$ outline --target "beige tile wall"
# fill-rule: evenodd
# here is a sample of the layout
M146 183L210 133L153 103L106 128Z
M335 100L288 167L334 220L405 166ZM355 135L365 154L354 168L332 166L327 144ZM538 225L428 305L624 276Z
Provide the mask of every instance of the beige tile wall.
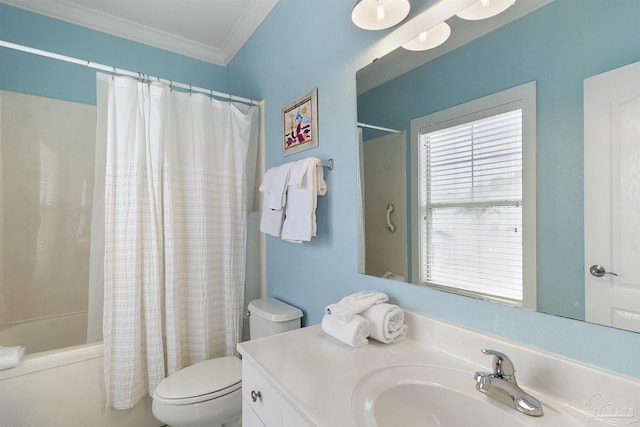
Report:
M0 151L2 170L0 187L2 239L0 245L3 271L0 280L0 325L34 319L86 311L87 305L89 255L89 232L94 174L94 157L96 118L95 106L69 102L11 92L0 91Z

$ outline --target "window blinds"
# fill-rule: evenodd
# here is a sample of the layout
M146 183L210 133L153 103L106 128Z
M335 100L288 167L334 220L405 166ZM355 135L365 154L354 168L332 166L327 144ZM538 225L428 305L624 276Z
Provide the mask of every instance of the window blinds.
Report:
M434 285L458 289L465 293L481 294L501 299L521 301L523 293L522 260L522 110L518 109L456 126L420 134L420 192L422 216L421 249L421 280Z

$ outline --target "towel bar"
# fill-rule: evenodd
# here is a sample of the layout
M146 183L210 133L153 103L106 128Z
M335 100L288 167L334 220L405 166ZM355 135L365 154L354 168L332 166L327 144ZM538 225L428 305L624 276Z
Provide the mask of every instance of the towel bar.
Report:
M328 168L329 170L333 170L334 168L334 159L330 158L331 159L321 161L321 166Z

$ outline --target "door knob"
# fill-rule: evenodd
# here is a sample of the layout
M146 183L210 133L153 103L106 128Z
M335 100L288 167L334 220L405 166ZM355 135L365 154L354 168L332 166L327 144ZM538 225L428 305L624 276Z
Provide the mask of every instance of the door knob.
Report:
M607 272L605 268L603 266L599 265L592 265L589 270L591 274L595 277L602 277L607 274L615 276L618 276L618 274L611 272Z

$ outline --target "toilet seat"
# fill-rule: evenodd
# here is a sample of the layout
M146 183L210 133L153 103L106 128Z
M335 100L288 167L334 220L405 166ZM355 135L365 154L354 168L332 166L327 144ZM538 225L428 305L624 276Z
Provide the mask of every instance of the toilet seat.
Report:
M212 359L192 365L178 371L164 379L155 390L153 398L158 403L169 405L185 405L207 401L225 396L241 388L242 371L240 358L232 356L226 356Z

